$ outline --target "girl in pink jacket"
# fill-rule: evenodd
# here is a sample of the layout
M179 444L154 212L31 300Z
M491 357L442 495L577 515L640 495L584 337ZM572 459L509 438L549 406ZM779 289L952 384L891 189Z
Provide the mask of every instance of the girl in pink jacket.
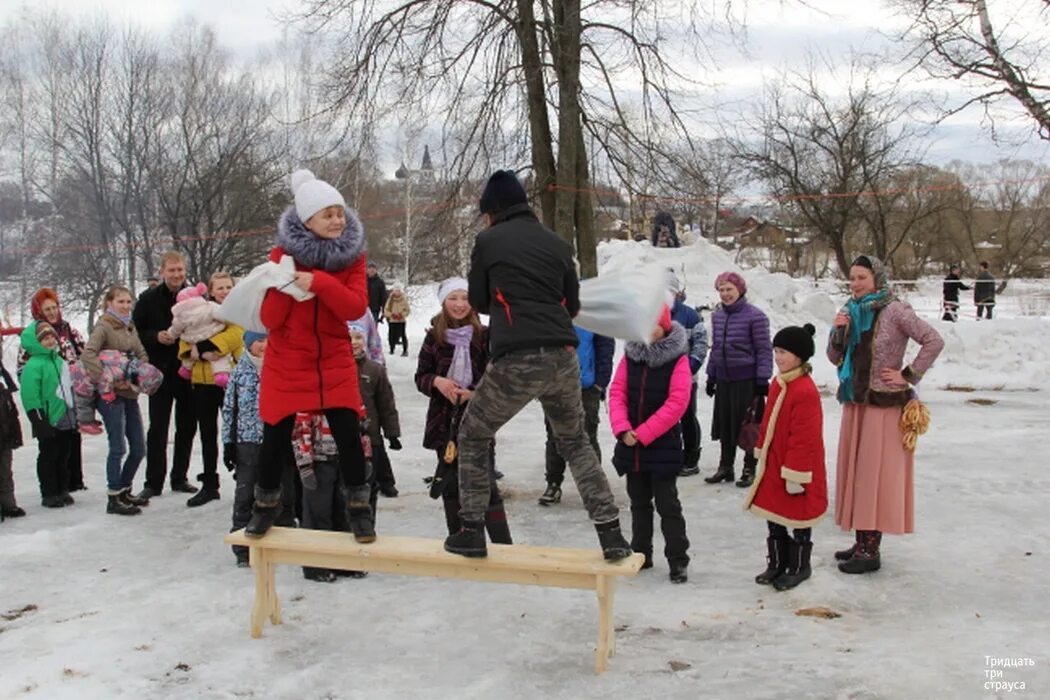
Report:
M672 583L687 582L688 553L689 543L675 480L683 465L684 452L680 427L680 421L688 405L692 386L692 373L689 365L687 331L679 324L671 321L669 308L665 306L649 343L628 342L609 389L610 424L617 440L612 461L618 473L625 476L632 514L632 549L645 555L644 568L652 568L652 546L654 523L654 507L659 512Z

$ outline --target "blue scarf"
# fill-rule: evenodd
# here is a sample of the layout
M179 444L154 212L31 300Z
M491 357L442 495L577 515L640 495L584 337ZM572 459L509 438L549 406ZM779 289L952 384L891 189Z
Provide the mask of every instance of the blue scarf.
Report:
M131 314L124 316L117 313L116 310L111 307L106 308L106 313L119 321L126 327L131 325L132 320Z
M839 399L841 403L853 401L853 354L863 334L871 329L878 309L886 305L892 298L890 291L884 288L868 294L859 299L850 298L846 306L850 319L848 340L843 360L838 369L838 378L840 382Z

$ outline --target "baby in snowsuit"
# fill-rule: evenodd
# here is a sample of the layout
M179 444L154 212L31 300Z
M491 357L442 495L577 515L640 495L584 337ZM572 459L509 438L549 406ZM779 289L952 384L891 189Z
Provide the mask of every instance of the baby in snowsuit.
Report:
M218 304L206 298L208 286L200 282L196 286L183 289L176 295L177 303L172 307L173 321L168 333L179 339L179 357L182 363L177 375L185 379L190 379L193 366L200 358L196 352L196 344L206 340L226 329L226 323L216 318L215 311L219 308ZM233 365L231 357L227 355L210 362L215 385L224 388L228 384Z
M163 381L163 373L152 364L142 361L121 351L112 349L99 351L98 357L102 367L102 372L97 382L93 381L80 360L72 364L70 370L75 404L76 418L81 432L94 435L102 433L102 427L95 415L95 393L104 401L111 402L116 398L114 383L126 380L135 390L148 395L154 394Z

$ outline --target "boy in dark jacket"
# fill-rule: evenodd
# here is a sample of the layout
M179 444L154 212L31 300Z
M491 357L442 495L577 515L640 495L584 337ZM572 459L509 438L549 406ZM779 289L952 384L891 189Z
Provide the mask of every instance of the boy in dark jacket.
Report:
M0 386L0 520L25 516L25 511L18 506L15 496L12 466L14 449L22 446L23 442L21 427L13 394L19 390L14 380L3 365L0 357L0 373L4 382Z
M941 320L957 322L959 305L959 294L960 290L968 290L971 288L962 282L960 277L961 269L958 264L952 264L948 275L943 282L943 305L944 313Z
M367 357L364 329L351 324L351 336L354 354L357 363L360 392L365 405L368 427L367 432L371 442L372 460L375 471L375 481L380 493L387 497L397 497L398 493L389 457L383 444L383 434L389 442L390 450L401 450L399 416L393 390L385 368Z
M708 337L706 327L697 310L685 304L686 296L685 287L673 270L668 269L668 289L674 296L674 303L671 309L672 320L683 326L687 334L689 345L688 355L690 367L693 377L689 404L682 419L681 426L684 443L684 465L679 475L685 477L699 474L699 462L701 454L701 430L697 414L697 373L702 367L706 359L708 350Z

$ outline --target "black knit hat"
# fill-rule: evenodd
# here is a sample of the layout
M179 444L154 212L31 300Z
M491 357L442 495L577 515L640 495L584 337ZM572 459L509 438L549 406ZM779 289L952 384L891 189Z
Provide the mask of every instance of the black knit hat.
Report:
M500 212L518 204L527 204L528 198L524 188L513 171L507 170L499 170L492 174L487 183L479 201L479 209L482 214L492 214Z
M815 328L812 324L806 323L803 327L793 326L786 327L777 332L773 340L773 346L789 351L798 357L804 362L808 361L815 353L815 346L814 342Z

